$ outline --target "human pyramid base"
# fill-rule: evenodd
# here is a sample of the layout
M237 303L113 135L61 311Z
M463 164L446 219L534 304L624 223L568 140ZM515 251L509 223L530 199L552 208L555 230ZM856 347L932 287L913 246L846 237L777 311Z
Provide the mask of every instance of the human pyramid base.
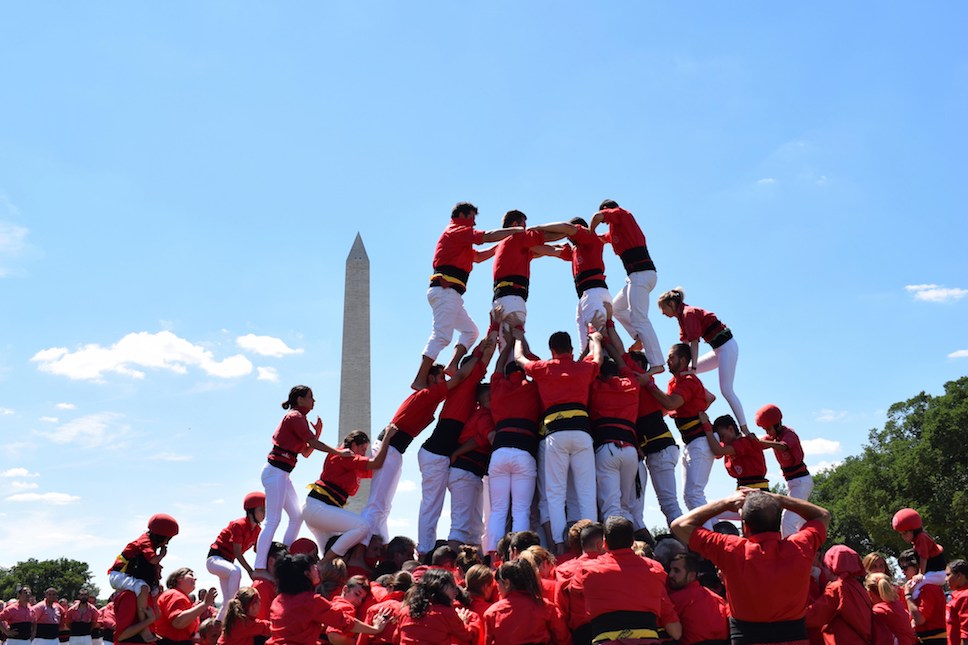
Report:
M863 557L842 544L822 552L831 514L808 501L813 485L798 437L772 403L759 408L753 420L766 434L753 435L733 386L739 348L731 330L712 313L687 304L681 287L658 297L661 314L677 319L681 334L664 359L648 315L657 277L644 235L632 214L608 199L592 217L528 227L524 212L508 210L499 229L475 230L477 207L459 202L436 246L428 294L434 324L409 395L371 447L367 433L354 430L337 449L321 441L322 421L308 419L315 402L309 386L292 387L261 476L264 489L243 499L244 516L229 523L212 544L205 566L219 581L224 602L216 614L214 587L194 600L195 574L188 568L175 569L158 595L167 542L180 530L172 516L154 515L145 534L126 546L108 574L115 599L83 626L65 610L59 624L69 628L71 645L148 642L295 645L370 643L564 644L865 643L968 643L968 563L947 559L913 508L898 510L892 526L912 547L897 558L906 582L899 585L879 552ZM549 359L537 356L524 333L531 261L544 255L570 261L577 295L577 348L566 331L555 332L548 340ZM422 488L417 541L388 534L387 521L407 448L437 417L436 425L418 451ZM494 299L484 340L462 303L473 265L493 258ZM321 472L302 504L289 477L299 458L316 450L327 453ZM707 503L704 489L718 457L738 486L733 496ZM642 514L649 481L672 533L652 538ZM57 614L46 600L30 609L35 645L47 645ZM607 243L620 258L628 275L614 299L607 288L603 255ZM733 412L710 421L706 413L715 398L697 375L717 369L720 391ZM9 645L26 645L24 628L13 600L0 617ZM789 494L769 493L764 450L774 451ZM372 477L369 498L360 516L344 508L364 478ZM437 527L447 491L451 499L451 528L446 540L438 539ZM446 367L435 362L459 333L453 357ZM289 522L281 542L273 541L285 510ZM663 391L653 378L667 369L671 378ZM684 513L677 492L676 466L681 466ZM316 539L296 539L304 522ZM669 428L664 416L672 418L682 446ZM254 585L240 587L244 571ZM947 609L943 584L953 593ZM252 566L244 554L256 547ZM627 349L618 328L630 335Z

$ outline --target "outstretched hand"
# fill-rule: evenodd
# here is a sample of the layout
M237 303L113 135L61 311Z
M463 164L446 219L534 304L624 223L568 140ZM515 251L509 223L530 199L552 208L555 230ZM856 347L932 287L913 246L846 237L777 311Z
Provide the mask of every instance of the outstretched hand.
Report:
M315 431L317 439L321 434L323 426L323 422L319 416L317 416L316 422L311 425Z

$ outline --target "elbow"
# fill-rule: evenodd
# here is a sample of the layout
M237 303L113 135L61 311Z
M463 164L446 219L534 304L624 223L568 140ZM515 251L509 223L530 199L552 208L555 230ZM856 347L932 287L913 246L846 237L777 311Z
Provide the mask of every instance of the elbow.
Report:
M672 639L676 640L682 637L682 626L680 622L668 623L670 624L665 625L665 629L668 634Z

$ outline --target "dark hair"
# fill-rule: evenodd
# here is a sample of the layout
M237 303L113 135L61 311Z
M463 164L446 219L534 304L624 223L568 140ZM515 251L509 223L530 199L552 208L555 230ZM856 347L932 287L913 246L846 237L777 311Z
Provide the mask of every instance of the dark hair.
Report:
M169 589L175 589L182 578L193 573L192 569L185 567L181 567L172 572L166 579L166 587Z
M507 561L510 557L510 552L512 543L515 533L509 532L502 536L497 543L495 549L501 561Z
M346 562L341 558L337 557L329 560L322 561L319 566L320 580L319 588L323 589L323 595L329 597L337 592L349 579Z
M362 575L353 575L345 581L345 586L350 589L364 589L369 595L370 589L368 579Z
M682 560L685 571L698 574L699 570L699 560L697 555L693 552L677 553L672 557L670 563L678 560Z
M430 604L437 604L449 607L451 601L444 591L449 586L457 586L453 576L447 569L435 568L429 568L415 585L411 587L402 603L409 608L410 617L415 618L421 618L427 610Z
M566 541L569 549L575 552L579 552L582 546L581 537L583 530L594 523L591 519L581 519L572 524L567 531Z
M410 573L405 571L400 571L391 575L391 579L387 587L388 588L394 591L401 591L405 592L410 589L413 583L412 577Z
M482 564L473 564L465 573L465 584L467 591L471 594L480 596L483 595L485 587L494 580L494 575L490 568Z
M457 558L457 553L452 547L447 544L443 544L435 549L432 553L430 562L429 564L436 566L453 566Z
M898 555L897 559L899 567L902 571L909 566L920 567L920 557L914 549L908 549L903 551Z
M600 523L594 522L581 529L580 538L581 547L583 551L589 548L598 540L604 539L605 529Z
M588 229L588 224L586 220L580 217L574 217L568 222L574 226L581 226Z
M511 591L519 591L527 593L536 603L542 603L542 593L537 574L534 568L527 560L515 560L508 562L502 563L495 573L495 579L507 583Z
M514 360L508 360L504 367L504 373L505 377L509 376L515 372L524 372L523 367Z
M288 548L284 543L280 542L273 541L270 545L268 552L267 559L277 558L283 555L288 553Z
M728 535L739 536L740 534L736 526L733 522L726 520L721 520L714 523L712 528L713 532Z
M751 534L757 534L767 532L776 532L780 531L781 505L773 496L759 491L752 491L747 495L743 505L741 514L743 522Z
M482 382L477 385L476 390L476 398L480 401L484 397L490 395L491 391L490 383L486 383Z
M444 373L445 369L443 365L438 363L434 363L429 370L428 375L435 376L439 376Z
M604 380L610 378L619 376L619 369L617 363L609 357L603 361L600 370L600 377Z
M536 545L540 545L540 539L538 535L535 531L528 530L513 532L508 550L514 550L520 553L532 546Z
M476 215L478 211L477 207L471 203L467 202L459 202L452 208L451 218L465 217L472 214Z
M513 222L526 220L526 216L521 210L508 210L502 220L502 228L507 228L511 226Z
M692 356L692 352L689 344L683 343L675 343L671 348L672 353L678 357L687 360L691 360Z
M611 199L604 199L599 206L599 210L609 209L614 208L620 208L617 202Z
M731 427L735 430L737 426L736 422L731 415L722 415L713 421L713 429L718 432L721 429L727 429Z
M223 626L223 633L229 636L237 621L246 615L253 601L260 598L259 592L252 587L243 587L236 593L235 597L228 601L228 607Z
M288 399L281 404L282 408L287 410L296 408L298 398L303 397L310 393L312 389L308 386L302 385L298 385L291 388Z
M605 541L608 549L612 551L619 549L632 547L634 540L634 528L632 522L626 518L621 516L609 516L604 523Z
M349 448L355 445L363 445L371 442L367 434L361 430L354 430L345 436L343 440L343 445L345 448Z
M650 367L648 360L644 352L636 351L628 351L628 356L635 362L640 366L643 371L647 371Z
M307 554L292 555L287 553L277 560L274 573L277 581L277 590L279 594L288 595L293 595L313 590L313 585L307 574L311 567L315 566L313 559Z
M952 574L960 574L964 576L968 577L968 562L962 559L957 559L949 562L948 567Z
M415 542L411 538L404 536L395 536L385 545L385 556L387 560L392 560L394 556L399 554L408 556L407 560L411 560L416 546Z
M573 349L571 338L567 332L559 331L552 334L549 339L549 348L552 352L559 353L567 353L572 351Z
M457 555L455 564L462 573L465 573L474 565L482 564L480 553L476 547L469 545L461 545L459 553Z

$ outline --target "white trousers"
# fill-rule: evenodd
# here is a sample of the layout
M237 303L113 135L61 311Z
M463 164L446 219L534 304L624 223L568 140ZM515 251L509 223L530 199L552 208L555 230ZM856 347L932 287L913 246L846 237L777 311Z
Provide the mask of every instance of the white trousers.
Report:
M633 521L633 501L635 497L635 480L639 463L637 451L633 446L620 447L616 444L606 443L595 449L595 460L598 506L603 521L611 516L620 516Z
M814 481L811 475L807 475L786 482L789 496L802 500L808 501L814 487ZM782 514L781 527L781 531L783 538L791 535L799 530L806 521L797 514L784 509Z
M401 476L403 455L392 445L388 447L383 467L374 471L367 502L361 514L362 519L367 523L369 530L368 534L363 541L368 543L371 535L381 535L385 543L389 538L387 521L391 508L393 499ZM375 457L378 452L381 441L377 440L373 444L372 450Z
M302 522L301 508L288 472L267 463L263 469L261 477L266 497L265 507L266 511L265 520L256 545L255 569L265 569L267 565L268 552L280 523L283 509L288 517L288 524L282 541L288 546L297 538ZM232 598L224 598L226 603Z
M530 512L536 486L537 472L537 465L535 460L527 451L516 448L502 447L492 453L488 470L490 513L487 529L487 541L485 552L495 551L498 540L504 535L509 511L511 516L511 530L516 532L530 529Z
M458 541L462 544L475 545L480 545L484 531L483 512L483 485L482 478L468 471L458 468L450 468L448 487L451 497L451 527L448 539Z
M721 393L728 403L739 426L746 425L746 419L744 411L740 402L734 391L733 387L738 359L738 345L734 337L719 347L708 352L699 358L696 367L697 374L718 369L719 384Z
M422 478L422 492L418 520L418 552L424 554L432 551L436 543L438 522L442 511L450 473L450 457L437 455L421 447L418 453L418 462Z
M662 353L656 333L648 317L650 299L650 295L656 284L658 274L653 270L636 272L627 277L626 284L620 292L615 296L613 304L613 317L621 323L629 335L642 341L644 351L650 366L664 364Z
M663 449L646 455L645 462L661 510L669 526L676 517L683 515L678 499L675 473L680 453L678 445L670 445Z
M206 570L219 579L222 597L222 601L216 619L223 622L228 609L229 601L235 597L240 587L242 572L241 566L236 563L227 560L220 556L209 556L206 561Z
M578 333L582 353L586 349L588 341L588 326L590 325L597 331L603 331L607 317L606 302L610 305L612 301L611 296L606 288L597 287L586 290L579 299L576 314Z
M562 430L547 435L545 439L544 482L552 535L556 543L565 543L566 513L566 502L569 471L573 475L577 494L578 512L581 518L593 519L597 516L595 474L595 460L591 435L586 432L578 430Z
M139 595L143 589L147 589L149 585L145 581L131 576L121 571L110 571L108 574L109 583L112 588L118 591L132 591L135 595Z
M313 534L317 542L320 554L324 553L327 542L335 535L341 534L331 549L336 556L343 557L355 546L363 541L369 534L369 525L360 516L345 509L330 505L313 497L307 497L303 511L303 519L307 526Z
M59 645L59 639L57 638L50 639L44 638L34 638L32 642L35 645Z
M92 645L93 641L91 635L73 635L69 637L69 645ZM8 638L8 643L10 642Z
M705 438L701 437L684 446L682 453L683 490L683 499L688 510L692 510L706 504L705 488L709 479L715 458ZM707 529L712 527L712 519L704 525Z
M429 287L427 294L427 298L433 313L433 328L432 333L423 351L423 355L435 360L442 350L450 344L455 330L459 333L458 343L469 349L473 346L479 335L478 328L465 309L462 295L452 288L436 287Z

